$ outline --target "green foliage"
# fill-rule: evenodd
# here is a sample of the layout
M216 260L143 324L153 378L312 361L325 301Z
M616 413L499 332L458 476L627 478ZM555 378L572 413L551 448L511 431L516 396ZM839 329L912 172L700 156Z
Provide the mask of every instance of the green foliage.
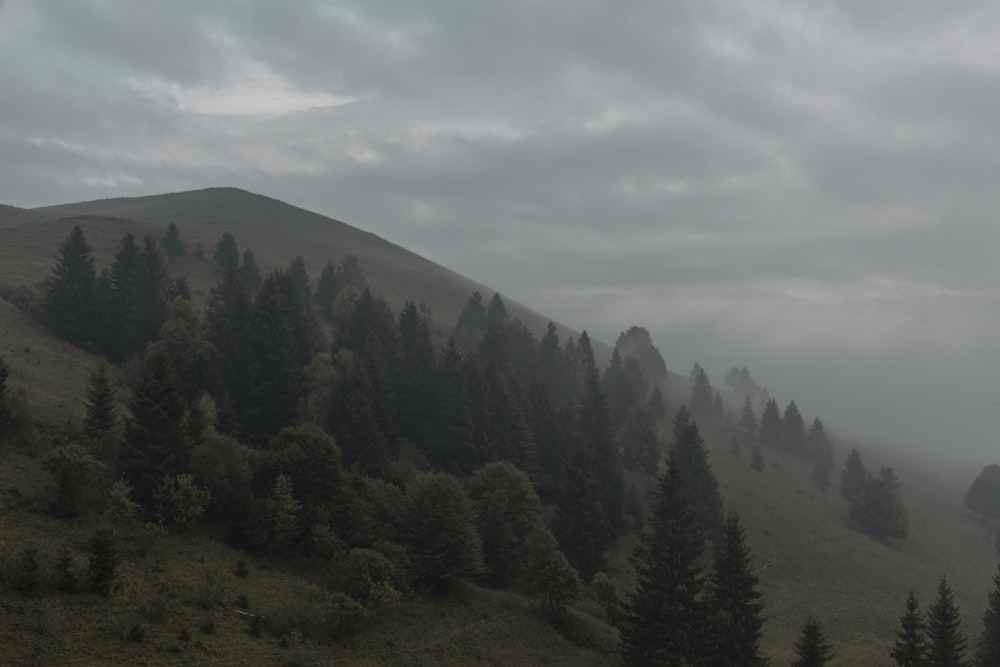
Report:
M849 506L849 516L867 532L880 539L887 537L906 538L909 528L909 519L898 492L899 484L891 468L882 468L879 476L869 481L860 495Z
M128 483L123 480L116 480L109 489L105 513L105 517L113 527L127 527L133 525L140 513L142 507L132 499L132 490Z
M183 256L187 250L184 243L180 237L180 232L178 227L174 222L170 222L167 228L163 239L161 242L164 250L168 258L175 259Z
M714 391L707 375L703 368L696 362L691 372L692 388L691 392L690 405L691 410L696 414L710 416L714 414Z
M343 574L345 592L352 598L364 603L369 611L392 608L398 606L401 600L401 593L396 587L400 577L393 562L383 554L373 549L356 548L351 550L347 556Z
M783 430L781 418L777 403L773 398L766 402L764 410L761 415L758 433L759 441L762 446L777 449L781 448Z
M662 456L663 444L658 432L656 412L653 408L647 405L634 405L629 410L619 432L619 437L623 450L623 461L627 467L633 470L639 470L651 475L656 473Z
M895 631L896 639L890 651L890 655L899 667L924 667L927 648L924 637L925 626L914 591L910 591L906 603L906 609L904 614L900 619L900 627Z
M268 543L272 548L280 550L294 548L298 544L301 528L301 505L294 493L291 480L285 474L279 474L275 482L269 498L265 501L263 516L264 526L268 539Z
M443 472L422 474L408 487L399 534L412 554L414 575L424 584L435 587L456 578L480 576L485 573L481 539L476 526L477 517L467 493L459 480Z
M633 326L620 334L614 345L624 359L630 357L636 360L645 378L652 383L658 383L664 381L668 375L666 365L660 352L653 343L649 331L642 326Z
M91 590L106 597L110 595L117 577L120 560L113 534L108 530L101 530L93 534L87 545L88 561L88 579Z
M828 470L832 470L834 466L834 448L827 436L822 422L817 416L813 421L806 436L806 449L808 453L817 463L821 464Z
M976 664L980 667L1000 664L1000 565L993 576L993 587L988 594L987 605L982 617L983 630L976 647Z
M240 269L246 286L251 293L255 293L260 289L262 282L262 277L253 252L250 248L244 250Z
M91 484L97 480L103 467L83 446L73 444L57 446L45 454L43 463L53 477L56 485L56 496L52 508L55 515L68 518L77 516L83 508L85 494Z
M749 394L746 394L739 423L740 426L751 439L756 437L757 433L757 420Z
M800 635L795 644L796 660L792 663L793 667L820 667L830 664L834 656L831 645L826 642L822 629L815 617L810 617L804 625Z
M804 453L805 445L805 430L803 418L794 400L787 405L781 421L781 430L780 445L783 450L796 455L800 455Z
M763 622L763 610L762 595L757 589L759 581L753 570L751 553L745 542L745 531L739 518L734 512L726 518L722 539L714 550L709 585L709 603L715 623L712 664L721 667L736 665L748 667L761 667L766 664L766 659L762 657L759 647Z
M688 421L690 415L685 408L681 407L675 417L671 447L680 473L680 493L695 509L697 518L702 532L714 541L721 537L723 524L722 503L718 488L718 484L712 472L705 443L699 431L697 423Z
M495 292L486 309L485 318L485 323L486 327L501 326L507 321L508 317L507 309L499 292Z
M327 263L320 275L314 296L315 302L322 314L328 317L332 317L333 313L333 305L338 289L338 285L336 268L332 261Z
M93 259L81 228L77 224L60 247L56 264L49 279L43 306L44 319L57 335L76 344L84 344L93 341L97 314L95 310L96 278Z
M964 499L964 505L970 510L979 514L983 517L993 519L1000 518L1000 465L992 464L984 467L968 489Z
M237 244L233 235L229 232L224 232L216 244L213 256L215 262L224 270L233 267L238 267L240 257Z
M857 449L852 449L845 464L845 468L842 472L839 490L841 497L849 503L853 503L862 496L868 484L869 477L866 469L862 462L861 457Z
M761 388L752 377L746 366L741 369L733 366L727 373L724 379L724 383L732 388L733 393L737 395L743 394L750 398L756 397Z
M83 423L85 436L90 443L94 443L99 452L105 450L97 443L103 443L114 437L117 424L117 417L115 405L115 392L110 382L106 367L102 364L90 374L86 394L86 415Z
M212 501L212 495L208 490L196 484L192 475L188 474L168 475L164 477L160 485L154 492L154 499L158 506L159 517L167 526L175 530L181 530L198 520L205 512Z
M654 491L646 531L642 533L633 551L632 559L636 573L637 588L629 597L621 630L622 648L626 665L682 665L686 661L693 662L706 652L702 642L707 619L704 605L700 598L704 579L702 556L704 540L693 508L682 492L681 473L674 451L670 450L667 455L667 469L658 478Z
M312 290L304 259L300 256L296 256L290 264L288 270L290 278L298 295L299 299L302 304L309 304L312 300Z
M942 577L938 587L937 597L928 609L927 622L927 662L934 667L966 667L965 656L966 641L960 629L961 623L960 612L946 577Z

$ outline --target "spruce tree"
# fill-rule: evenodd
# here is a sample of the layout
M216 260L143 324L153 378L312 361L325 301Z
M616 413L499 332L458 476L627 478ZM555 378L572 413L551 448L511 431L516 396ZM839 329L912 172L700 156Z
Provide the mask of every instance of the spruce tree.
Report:
M786 451L796 455L800 455L804 452L805 434L804 420L793 399L786 407L781 423L781 448Z
M840 495L849 503L852 503L861 497L869 481L867 471L862 462L861 457L857 449L852 449L848 457L841 475L841 480L839 488Z
M757 434L757 420L749 394L746 394L745 400L743 406L739 424L746 434L751 438L755 438Z
M715 667L728 667L736 664L745 667L761 667L768 662L760 653L760 644L763 604L760 600L763 595L756 589L759 581L753 570L749 548L745 545L745 531L737 514L731 513L726 519L722 540L713 551L713 562L710 580L710 605L715 620L713 654L708 662Z
M300 302L304 304L310 303L312 299L312 289L304 259L300 256L296 256L289 265L289 274L292 281L299 296Z
M765 463L761 449L759 445L755 445L751 451L751 455L750 468L757 472L763 472L765 468Z
M77 224L60 247L56 264L49 279L43 305L44 319L56 334L78 345L91 342L94 336L97 313L95 311L95 293L96 277L93 259L81 228Z
M621 456L612 423L612 416L608 405L609 401L596 382L591 382L580 399L579 418L581 431L590 442L590 449L594 452L597 476L601 490L601 501L604 507L610 530L606 546L610 546L611 541L624 530L624 498L625 488Z
M800 635L795 644L796 660L792 663L792 667L821 667L829 664L834 656L831 645L826 642L821 627L815 618L810 617L804 626Z
M999 565L992 581L994 585L988 596L987 607L982 617L983 631L979 639L976 650L976 659L978 667L986 667L1000 664L1000 567Z
M314 297L320 313L327 317L333 317L333 305L338 289L337 272L334 264L331 260L326 265L320 275L317 285Z
M9 391L8 382L10 371L9 367L2 356L0 356L0 435L9 430L13 425L14 419L12 410L9 399Z
M255 294L260 288L262 283L262 279L260 271L255 259L255 255L251 249L246 248L242 256L241 268L244 279L244 283L251 294Z
M184 255L186 250L184 242L181 240L178 226L174 222L170 222L167 228L163 239L161 243L169 259L175 259Z
M501 326L507 321L508 315L503 299L497 291L492 297L486 309L486 327L497 326Z
M938 594L928 610L927 621L927 662L930 667L966 667L965 656L966 641L960 630L961 621L959 608L954 600L953 593L947 582L946 577L942 577L938 587Z
M675 417L673 436L673 441L670 446L675 455L677 464L681 477L681 495L688 500L695 509L697 518L702 532L714 542L722 536L723 517L721 496L708 459L708 452L696 422L689 422L689 414L682 405Z
M899 483L891 468L882 468L879 476L869 481L862 492L849 506L849 516L867 532L880 539L887 537L905 538L908 533L909 519L898 492Z
M235 238L230 232L224 232L217 243L214 252L213 257L216 263L224 270L233 267L238 267L240 256Z
M813 421L809 430L806 436L806 448L809 455L817 462L825 466L828 471L834 469L834 449L825 432L823 423L817 416Z
M110 595L114 582L117 577L120 560L118 554L113 533L109 530L100 530L93 535L87 546L89 583L92 590L106 597Z
M890 651L890 655L899 667L924 667L927 647L924 638L924 621L914 592L910 591L906 603L906 609L904 614L900 619L900 628L896 630L896 639Z
M704 579L702 560L704 540L691 504L682 494L682 479L676 457L671 449L667 455L665 472L658 477L646 527L633 551L632 560L636 570L637 588L629 597L620 633L625 664L646 666L659 665L678 666L695 663L705 654L706 610L700 598Z
M616 348L613 353L608 367L605 371L602 381L601 387L608 399L612 421L616 426L621 424L628 410L635 402L638 397L634 394L632 385L629 383L625 368L625 362Z
M702 367L696 362L691 372L692 386L690 406L693 413L703 415L712 415L714 411L714 392L707 375Z
M765 447L774 448L780 448L782 440L782 427L781 418L777 403L773 398L766 402L764 410L762 413L758 430L760 444Z
M666 418L666 405L658 383L653 385L653 389L650 395L649 406L653 411L655 417L659 422Z

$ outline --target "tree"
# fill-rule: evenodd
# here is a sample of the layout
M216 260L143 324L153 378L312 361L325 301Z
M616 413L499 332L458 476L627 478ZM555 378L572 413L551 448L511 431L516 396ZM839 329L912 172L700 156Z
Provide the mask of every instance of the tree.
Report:
M622 444L623 454L623 461L627 467L633 470L640 470L651 475L656 474L662 455L663 444L656 425L656 412L647 405L634 405L627 414L625 420L620 429L619 438Z
M693 383L692 387L690 403L691 410L696 414L705 415L712 415L714 411L714 392L707 375L702 367L696 362L691 372L691 378Z
M708 452L696 422L689 422L687 410L682 406L678 411L674 421L673 441L671 445L680 474L681 486L680 493L694 508L702 532L714 542L722 536L723 521L722 504L717 483L708 460Z
M898 493L899 484L891 468L882 468L878 477L869 481L862 492L849 506L849 516L865 530L879 539L886 537L905 538L908 533L908 517Z
M900 619L900 627L895 632L896 638L890 654L898 667L924 667L927 647L924 638L924 623L914 591L910 591L906 603L906 609L904 614Z
M961 622L959 609L954 600L953 593L947 582L946 577L942 577L938 587L937 597L928 609L927 622L927 663L933 667L963 667L967 664L964 657L966 641L961 632L960 626Z
M184 255L186 250L184 242L181 240L178 226L174 222L170 222L166 230L165 235L161 243L166 254L169 259L175 259Z
M750 468L757 472L763 472L765 468L765 463L760 445L755 445L751 451L751 457Z
M866 469L862 462L861 457L857 449L852 449L845 463L845 467L841 475L841 480L839 488L840 494L849 504L860 498L868 484L868 474Z
M96 313L94 308L96 279L93 259L81 228L77 224L60 247L56 264L49 279L43 306L44 319L56 334L78 345L91 342L95 332Z
M260 271L255 259L255 256L251 249L247 248L243 253L241 267L246 287L252 295L261 289L262 279Z
M485 318L486 327L501 326L507 321L508 315L503 299L497 291L492 297L486 309Z
M59 445L48 451L43 458L43 463L52 475L56 484L56 496L53 506L54 513L58 516L69 518L76 517L82 509L84 493L102 467L81 445Z
M777 403L773 398L766 402L764 410L762 413L759 426L759 440L762 446L777 449L781 447L783 429L780 415Z
M231 233L227 231L220 238L215 247L213 257L215 261L222 269L226 269L230 267L238 267L240 256L235 238Z
M814 617L810 617L804 626L800 635L795 644L796 660L792 663L794 667L821 667L830 663L834 656L831 645L826 642L820 625Z
M414 573L421 582L432 587L437 587L455 578L481 576L485 571L481 538L476 527L477 517L469 497L460 481L447 473L435 472L421 475L408 487L399 533L412 554Z
M966 508L981 515L984 519L988 518L993 519L1000 518L1000 465L992 464L984 467L968 489L964 501Z
M982 616L983 631L979 639L976 650L976 662L979 667L987 667L1000 664L1000 565L998 567L993 580L993 588L988 595L987 607Z
M652 410L657 421L662 421L666 416L666 407L664 399L658 383L653 386L648 405Z
M724 383L731 387L734 393L738 395L742 393L751 397L755 397L761 388L751 376L749 371L745 365L742 369L733 366L727 373L724 379Z
M743 405L739 425L750 438L755 438L757 434L757 420L749 394L747 394Z
M822 421L817 416L813 421L806 436L806 449L808 453L816 462L821 464L828 470L832 470L834 466L834 450L832 444L826 435Z
M13 426L14 420L13 411L10 404L8 382L10 371L9 367L2 356L0 356L0 434L2 434Z
M817 461L814 465L813 470L810 476L810 480L820 489L825 492L828 489L830 484L829 469L823 461Z
M312 290L304 259L300 256L296 256L289 265L289 274L292 281L298 294L300 302L304 304L310 303L312 299Z
M753 570L751 554L745 543L745 532L738 515L732 513L727 516L721 541L714 550L709 589L709 602L717 624L713 655L709 663L721 667L740 665L746 667L762 667L768 661L760 655L761 628L763 624L761 594L757 589L759 581Z
M577 572L558 548L556 542L540 523L526 536L525 545L524 567L529 591L538 596L543 610L554 623L563 621L566 605L577 597L580 583Z
M667 376L667 370L666 365L660 352L653 343L649 331L640 326L633 326L620 334L614 345L624 359L632 356L636 360L646 379L652 383L658 383L665 380Z
M338 289L338 284L336 268L331 260L326 265L320 275L314 297L317 305L321 313L327 317L332 317L333 313L333 305Z
M801 455L804 449L805 435L804 420L793 399L786 407L781 423L781 448L790 453L797 455Z
M106 597L110 595L118 572L119 558L113 533L109 530L100 530L93 535L87 545L89 582L92 590Z
M619 591L613 579L603 572L598 572L593 577L590 584L593 591L598 602L605 611L606 621L609 625L613 625L621 603Z
M652 500L646 531L641 534L632 554L632 561L636 570L637 589L629 596L620 633L625 662L629 665L682 665L697 661L705 651L702 641L706 623L705 609L700 598L704 576L701 563L704 540L691 504L682 494L681 474L674 451L670 450L667 455L665 472L658 477Z

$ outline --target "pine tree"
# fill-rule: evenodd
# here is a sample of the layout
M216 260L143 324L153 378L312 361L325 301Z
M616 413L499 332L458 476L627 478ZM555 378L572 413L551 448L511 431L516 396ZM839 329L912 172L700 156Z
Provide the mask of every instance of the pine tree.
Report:
M331 260L326 265L320 275L314 297L317 305L321 313L327 317L333 317L333 306L334 300L337 294L338 284L336 268Z
M653 385L653 389L650 395L649 406L653 411L656 420L661 421L666 418L666 405L658 383Z
M751 451L751 457L750 468L757 472L763 472L765 468L765 463L761 449L759 445L755 445Z
M848 503L852 503L862 496L868 484L868 474L866 469L862 462L861 457L857 449L852 449L845 464L844 470L842 471L839 489L840 494Z
M896 630L896 639L890 651L890 655L899 667L922 667L926 666L925 657L927 648L924 638L924 624L917 599L912 590L907 597L905 614L900 618L900 628Z
M91 342L94 336L96 323L95 296L96 275L90 249L79 226L75 226L60 248L56 264L50 277L43 305L44 319L58 335L78 345Z
M600 380L591 341L587 332L583 331L580 335L578 343L580 347L583 366L582 386L586 387L588 382L592 380L600 382Z
M580 430L590 442L589 447L594 453L597 477L600 485L601 493L600 499L604 508L610 530L605 547L610 545L611 541L624 530L624 495L625 489L621 456L613 427L607 398L597 383L591 382L580 399L579 417Z
M709 664L719 667L738 665L745 667L761 667L768 662L761 655L759 646L763 622L762 613L764 604L760 601L762 594L756 589L759 581L753 571L750 552L745 543L744 529L738 515L731 513L726 519L722 540L713 552L713 562L710 580L710 605L716 621L714 649Z
M170 222L166 230L165 235L161 243L166 254L169 259L175 259L184 255L186 250L184 242L181 240L178 226L174 222Z
M994 585L988 596L987 607L982 617L983 631L979 639L976 650L976 659L978 667L987 667L1000 664L1000 567L999 565L992 581Z
M704 576L701 563L704 542L693 508L681 492L682 486L681 474L673 450L667 453L666 470L657 480L647 525L633 551L632 560L636 570L637 589L629 597L620 633L625 664L646 666L659 665L679 666L697 662L705 652L704 642L706 621L705 607L700 599Z
M231 267L238 267L240 256L235 238L229 231L223 233L216 245L213 256L216 263L224 270Z
M960 626L961 622L959 609L954 600L952 591L947 582L946 577L942 577L938 587L937 597L928 609L927 622L927 662L930 667L965 667L967 664L964 657L966 641L961 632Z
M815 618L810 617L804 626L800 636L795 643L796 659L792 664L793 667L821 667L830 663L834 656L831 645L826 642L821 627Z
M87 546L89 583L92 590L106 597L110 595L114 582L117 577L120 560L118 554L114 536L110 530L100 530L93 535Z
M821 463L828 471L834 469L834 450L832 444L826 435L822 421L817 416L813 421L809 430L806 436L806 448L808 453L817 463Z
M723 523L722 503L717 482L712 472L705 444L696 422L689 422L687 410L682 406L678 411L674 422L673 441L670 446L675 456L681 479L681 494L695 509L702 533L714 541L721 539Z
M625 369L625 363L616 348L613 353L608 367L605 371L601 383L601 388L608 398L612 421L616 425L620 425L629 409L638 398L634 395L632 386L628 381Z
M292 281L299 296L300 302L304 304L310 303L312 299L312 290L304 259L300 256L296 256L289 265L289 274Z
M690 406L693 413L703 415L712 415L714 408L714 392L707 375L702 367L696 362L691 372L692 386Z
M762 446L772 448L780 448L782 440L782 423L777 403L773 398L766 402L764 410L761 416L759 427L759 440Z
M497 326L501 326L507 321L508 315L503 299L498 292L494 294L487 307L485 317L485 322L487 327Z
M878 477L869 481L862 492L849 506L849 516L867 532L880 539L887 537L903 538L907 536L909 524L908 517L898 492L899 483L891 468L882 468Z
M243 274L244 283L251 294L256 294L260 289L262 282L262 277L253 252L250 248L246 248L242 257L241 269Z
M804 421L800 412L794 400L789 402L785 410L781 423L781 448L786 451L796 455L800 455L804 452L805 434Z
M747 394L743 405L739 425L750 438L755 438L757 434L757 420L749 394Z

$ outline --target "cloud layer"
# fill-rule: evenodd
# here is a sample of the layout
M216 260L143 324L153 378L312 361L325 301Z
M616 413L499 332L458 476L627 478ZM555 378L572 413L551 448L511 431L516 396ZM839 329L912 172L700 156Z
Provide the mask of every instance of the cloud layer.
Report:
M0 15L0 202L22 206L231 184L286 200L373 231L608 340L634 322L651 328L675 369L687 369L696 357L720 379L728 365L749 364L780 399L791 399L845 427L934 446L959 429L964 454L978 459L995 456L990 411L964 413L956 388L975 393L974 405L991 406L998 317L997 225L1000 97L1000 7L984 2L945 6L928 2L809 4L763 0L610 3L591 1L472 3L402 1L157 3L92 0L55 4L8 0ZM911 393L908 386L929 376L934 381Z

